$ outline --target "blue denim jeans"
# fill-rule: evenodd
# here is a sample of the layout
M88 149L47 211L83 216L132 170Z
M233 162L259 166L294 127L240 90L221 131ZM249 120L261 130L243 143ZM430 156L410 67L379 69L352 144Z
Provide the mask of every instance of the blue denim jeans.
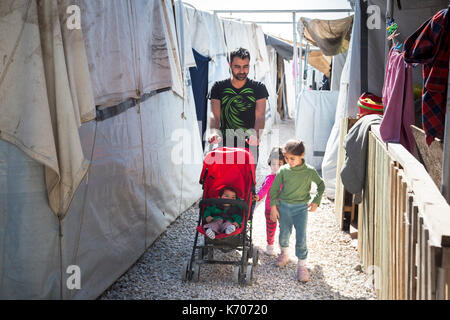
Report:
M289 247L289 239L291 235L293 226L295 227L296 235L296 241L295 252L297 257L302 260L306 259L308 253L306 239L307 222L308 212L308 204L291 204L280 202L278 209L280 216L279 220L280 224L279 241L280 247L285 248Z

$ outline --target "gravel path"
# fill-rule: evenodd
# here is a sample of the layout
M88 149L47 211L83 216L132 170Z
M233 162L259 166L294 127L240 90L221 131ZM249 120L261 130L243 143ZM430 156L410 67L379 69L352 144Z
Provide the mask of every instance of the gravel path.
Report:
M375 293L369 285L369 277L361 271L357 250L354 246L349 235L339 230L334 213L334 203L324 197L321 205L316 212L308 214L308 266L312 280L304 285L296 280L295 245L295 231L290 240L290 253L293 261L283 268L278 268L275 263L276 257L260 254L259 264L254 272L255 284L245 287L233 284L233 267L229 265L201 265L200 282L182 282L181 277L182 265L191 255L198 215L198 205L196 204L180 215L154 243L129 271L116 281L99 299L167 299L204 300L247 299L296 300L311 299L315 300L346 299L375 299ZM256 206L253 223L253 243L263 251L266 244L264 206L264 200ZM279 129L281 144L293 135L293 121L288 121L274 128ZM216 250L214 254L216 259L237 259L240 255L239 251L226 253ZM261 165L258 169L258 187L269 172L267 166ZM261 149L263 157L269 148L262 145ZM274 243L278 247L278 229Z

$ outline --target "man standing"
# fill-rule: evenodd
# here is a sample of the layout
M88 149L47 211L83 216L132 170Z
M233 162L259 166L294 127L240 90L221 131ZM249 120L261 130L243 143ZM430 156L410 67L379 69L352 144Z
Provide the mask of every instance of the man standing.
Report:
M251 150L257 163L259 140L265 125L266 99L269 95L264 84L247 78L250 66L250 52L242 47L230 53L230 66L232 73L232 78L216 82L211 89L209 97L211 101L210 130L211 133L208 139L208 143L218 143L223 140L223 146L236 147L246 147Z

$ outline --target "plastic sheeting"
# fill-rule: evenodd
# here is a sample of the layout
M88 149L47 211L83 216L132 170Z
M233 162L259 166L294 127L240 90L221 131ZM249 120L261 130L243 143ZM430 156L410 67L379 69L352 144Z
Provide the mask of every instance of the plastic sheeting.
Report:
M8 7L4 2L0 7L2 18L0 22L0 55L3 60L3 66L0 70L0 139L10 142L19 148L29 156L45 166L45 178L50 206L55 214L65 214L75 191L88 169L88 164L83 155L78 130L82 122L89 121L95 117L94 103L89 78L88 68L81 30L69 30L64 23L65 9L68 3L64 1L56 2L41 2L21 0Z
M353 20L353 16L335 20L328 20L310 19L302 17L299 22L303 24L303 26L296 25L299 32L303 31L303 37L313 45L320 48L324 55L329 56L333 56L344 52L348 49Z
M285 59L288 60L292 60L293 56L293 46L289 43L266 34L265 36L265 40L266 44L273 47L277 52L279 54Z
M195 104L197 117L201 134L203 136L206 130L206 123L208 119L207 111L207 107L208 83L208 67L210 59L199 54L197 51L193 50L196 63L196 67L189 68L191 81ZM204 145L204 141L202 141L203 147Z
M347 52L343 53L335 56L333 56L332 62L331 83L330 89L334 91L339 91L340 87L340 81L342 73L343 68L346 60L347 54Z
M0 157L5 160L0 163L0 211L4 213L0 222L0 280L0 298L60 299L60 277L62 277L63 299L92 299L98 296L135 262L144 251L177 216L201 196L201 187L198 182L202 166L202 154L195 114L192 108L186 109L186 121L180 117L183 100L169 91L154 96L142 104L106 121L85 123L80 130L84 151L92 162L91 169L76 193L66 217L61 221L62 235L62 269L60 269L58 218L52 215L47 203L42 166L31 160L11 145L0 141ZM81 290L69 290L65 284L70 274L66 273L68 265L78 265L81 271ZM173 109L162 107L170 104Z
M338 91L322 91L303 89L299 97L300 101L296 115L295 130L295 137L305 142L305 161L316 169L320 171L322 167L322 160L325 152L326 146L334 121L334 116L336 109L338 95Z
M107 120L83 124L79 130L82 152L91 163L90 170L76 191L66 216L60 219L53 215L49 206L45 188L44 167L26 156L21 150L0 140L0 299L92 299L98 296L132 265L179 214L185 210L201 196L201 187L198 182L202 166L202 153L191 87L182 90L186 95L185 100L170 91L154 95L143 103ZM66 271L70 265L79 266L81 274L81 289L69 289L66 282L71 274ZM106 59L98 61L93 73L105 70ZM173 16L172 6L167 6L167 16ZM109 2L105 2L105 13L111 13L108 9ZM99 75L94 74L93 79L101 79ZM114 92L106 87L105 92Z
M78 0L74 3L80 6L82 28L85 34L85 42L96 105L103 106L111 106L121 102L130 97L137 98L139 93L147 93L158 89L172 86L172 76L169 61L169 54L168 50L170 43L167 42L164 28L165 24L160 1L98 1ZM141 17L148 16L147 19L138 18L137 12Z
M227 51L224 36L222 24L217 15L202 11L200 11L187 7L185 9L191 37L192 48L202 55L210 58L215 61L217 56L225 55Z

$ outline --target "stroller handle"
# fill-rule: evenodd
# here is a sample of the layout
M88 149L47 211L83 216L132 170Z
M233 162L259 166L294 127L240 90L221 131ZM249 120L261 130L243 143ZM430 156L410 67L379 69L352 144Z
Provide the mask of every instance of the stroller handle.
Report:
M209 198L201 200L199 204L200 208L204 205L215 204L227 204L239 206L245 210L246 211L248 211L249 207L247 203L242 200L235 199L237 200L218 198Z

